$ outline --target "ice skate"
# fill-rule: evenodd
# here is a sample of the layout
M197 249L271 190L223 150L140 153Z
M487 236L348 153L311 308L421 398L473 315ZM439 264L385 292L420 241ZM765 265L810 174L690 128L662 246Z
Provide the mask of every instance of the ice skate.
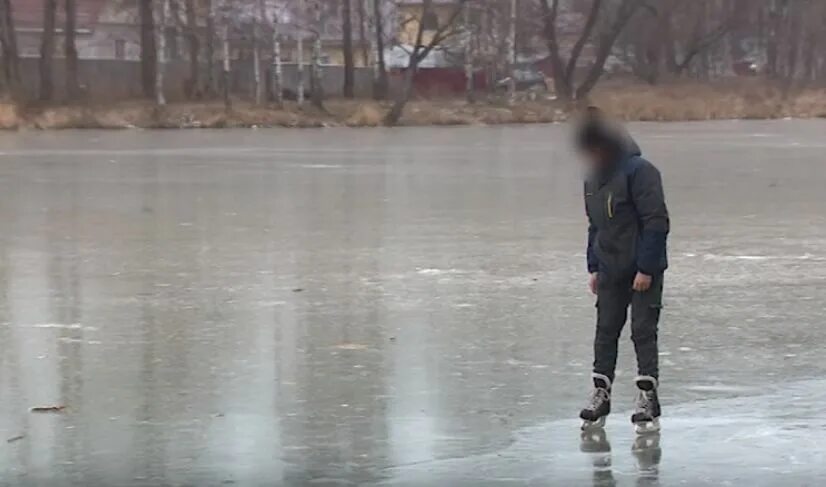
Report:
M638 487L647 486L659 486L659 466L661 461L662 453L660 446L660 435L656 433L637 436L632 447L632 453L636 460L638 470L636 484Z
M589 399L589 403L580 413L580 417L583 421L581 428L582 431L604 428L606 418L610 411L611 406L610 401L610 392L611 382L609 378L601 374L593 374L593 378L594 388Z
M592 429L583 430L581 433L580 451L587 453L606 453L611 451L611 446L605 430L600 428L590 428Z
M659 419L661 415L661 411L657 393L657 388L658 384L655 378L648 376L643 376L636 379L636 383L638 390L636 402L636 409L631 419L637 434L645 434L656 433L660 431L660 426Z

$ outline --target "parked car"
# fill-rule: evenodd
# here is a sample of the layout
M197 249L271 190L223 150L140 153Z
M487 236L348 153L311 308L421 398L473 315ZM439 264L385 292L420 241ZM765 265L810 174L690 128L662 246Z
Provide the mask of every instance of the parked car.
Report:
M533 63L520 63L515 66L513 74L517 91L523 91L540 89L548 92L548 85L544 73L538 69ZM512 77L507 77L497 81L496 86L497 90L503 91L508 89Z

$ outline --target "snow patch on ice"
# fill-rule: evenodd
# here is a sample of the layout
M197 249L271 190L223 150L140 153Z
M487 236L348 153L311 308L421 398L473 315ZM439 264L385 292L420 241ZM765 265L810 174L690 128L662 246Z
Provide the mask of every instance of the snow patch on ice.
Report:
M39 324L23 325L19 326L30 328L53 329L83 330L88 331L96 331L97 328L89 326L84 326L79 323L72 323L68 324L62 323L37 323Z
M343 166L342 165L330 164L303 164L299 167L306 169L333 169L342 168Z
M803 261L812 260L819 261L826 260L826 258L817 256L811 254L793 255L731 255L709 254L704 254L702 259L714 261L739 261L737 260L754 261L781 260L799 260ZM694 255L684 254L687 257Z
M417 274L422 275L435 276L449 274L455 274L461 272L456 269L449 269L445 270L436 268L423 268L416 271Z

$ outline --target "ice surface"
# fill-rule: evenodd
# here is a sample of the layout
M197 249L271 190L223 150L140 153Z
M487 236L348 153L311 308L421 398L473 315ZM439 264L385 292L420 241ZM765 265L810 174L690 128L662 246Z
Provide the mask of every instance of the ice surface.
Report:
M631 454L632 349L625 338L608 434L612 454L582 453L576 416L586 397L595 311L584 278L584 218L578 167L568 153L565 126L374 130L18 133L0 135L0 430L0 471L3 485L372 485L779 485L816 485L826 474L824 431L826 251L826 172L823 165L824 121L635 124L631 128L664 175L673 224L661 338L663 429L659 453ZM61 414L30 414L30 407L66 405Z

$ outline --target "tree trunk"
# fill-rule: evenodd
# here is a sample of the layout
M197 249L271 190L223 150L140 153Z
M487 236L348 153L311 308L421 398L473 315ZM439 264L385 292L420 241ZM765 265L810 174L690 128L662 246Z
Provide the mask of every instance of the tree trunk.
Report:
M464 7L468 0L459 0L456 4L452 13L445 22L433 34L427 45L423 45L423 37L426 23L420 21L417 31L416 41L412 52L409 57L408 65L406 69L403 85L397 96L391 109L384 118L385 125L393 126L397 124L401 117L406 105L413 93L413 86L415 74L422 60L426 58L433 49L448 37L459 15L464 11ZM433 0L422 0L421 18L423 19L433 12Z
M17 99L22 95L22 84L16 33L11 0L0 0L0 42L2 45L3 69L5 87L12 98Z
M517 5L517 0L510 0L509 24L509 28L507 40L507 47L508 83L508 100L512 105L515 101L516 95L516 52L516 43Z
M466 100L471 104L475 102L474 69L474 53L473 45L474 35L473 26L471 20L470 3L465 5L464 18L465 33L464 46L465 67L466 88Z
M369 22L368 12L366 2L370 0L356 0L358 3L359 25L359 33L360 45L362 56L362 65L367 68L370 64L370 43L368 39Z
M43 30L41 42L39 65L40 81L40 101L52 101L54 93L53 73L52 66L55 47L55 32L57 0L44 0L43 9Z
M279 106L283 106L283 76L279 27L278 10L274 7L272 15L272 47L273 51L272 56L272 67L271 71L272 77L272 87L274 94L274 100Z
M207 14L206 23L206 74L207 78L206 83L206 90L210 96L214 96L217 92L216 88L215 71L215 46L216 32L215 23L214 0L207 0L206 9Z
M230 49L229 32L230 30L229 19L224 19L225 24L222 31L222 51L223 73L222 78L223 98L226 112L231 109L230 86L231 79L230 78L231 70Z
M355 75L353 38L352 33L353 29L352 22L352 9L351 0L342 0L343 32L344 81L343 92L345 98L354 98L354 79Z
M66 95L71 100L76 100L79 96L78 55L76 45L76 23L77 17L76 0L65 0L65 51L66 73Z
M373 4L373 20L375 24L375 49L374 80L373 95L375 100L384 100L387 96L389 87L389 83L384 54L385 45L384 32L384 21L380 0L372 0Z
M198 35L197 14L195 0L186 0L187 37L188 41L189 61L189 76L186 85L186 94L191 99L195 97L199 90L200 83L199 78L200 64L199 66L200 43Z
M303 106L305 96L304 65L304 42L303 44L304 32L300 27L297 31L297 102L299 106ZM305 0L299 0L299 22L306 22L306 4Z
M410 98L412 94L414 77L415 73L418 68L418 61L414 60L416 56L411 55L411 59L405 72L402 86L391 109L386 116L384 120L385 125L392 126L397 125L402 115L407 102Z
M166 103L164 89L164 78L166 66L166 48L167 18L169 11L169 0L160 0L160 4L157 9L158 18L156 22L157 44L157 68L155 72L155 88L156 104L163 107Z
M157 55L155 25L154 15L153 0L139 0L139 12L141 27L141 74L144 97L151 98L155 98L155 82L157 66Z
M767 70L770 76L774 77L778 75L778 60L780 36L780 30L781 20L780 8L776 0L772 0L769 9L769 19L767 47Z
M583 49L590 37L600 15L602 7L602 0L593 0L589 14L582 32L579 38L574 45L571 52L565 69L566 85L573 86L574 82L574 78L578 62Z
M550 0L553 4L548 4L549 0L541 0L541 5L543 12L543 18L544 24L543 29L551 63L555 94L561 99L566 100L571 100L573 96L573 87L566 76L565 69L561 56L557 38L556 25L559 7L558 0Z
M317 108L323 110L323 76L321 59L322 53L322 40L321 35L323 30L321 9L322 7L320 3L316 3L315 8L315 29L312 58L311 81L311 88L312 102Z
M613 48L617 39L624 29L641 4L636 0L623 0L616 17L605 33L601 37L597 47L597 52L594 61L585 78L576 90L575 95L578 100L584 99L590 93L604 73L605 63Z
M800 42L802 22L801 16L803 13L800 4L796 4L791 7L789 29L788 28L787 57L786 55L787 65L786 76L789 82L792 82L797 76L800 47Z
M264 86L262 77L261 60L261 28L264 18L264 0L259 0L256 14L253 18L252 40L253 58L254 94L256 106L264 104Z

